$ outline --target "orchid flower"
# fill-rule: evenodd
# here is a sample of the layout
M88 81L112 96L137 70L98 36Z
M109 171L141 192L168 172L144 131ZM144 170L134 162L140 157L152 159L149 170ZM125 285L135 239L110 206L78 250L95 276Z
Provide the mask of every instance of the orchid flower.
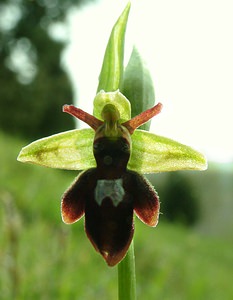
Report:
M133 212L146 224L150 226L157 226L159 211L159 201L158 196L151 184L141 174L162 171L171 171L177 169L202 169L205 161L202 155L191 148L166 138L141 130L136 129L161 111L162 107L161 102L130 120L130 103L120 91L108 92L100 91L94 101L94 109L95 117L72 105L65 105L62 110L87 123L92 129L73 130L36 141L22 149L18 159L22 162L29 162L55 168L63 168L77 170L85 170L78 177L62 198L62 218L65 223L73 223L77 221L85 214L85 228L87 235L94 247L104 258L109 265L113 266L121 261L126 254L134 233Z
M91 128L71 130L38 140L23 148L18 157L19 161L55 168L74 170L83 170L68 190L63 194L61 208L63 221L68 224L76 222L85 214L85 227L86 233L94 247L103 257L109 266L113 266L120 262L126 254L133 237L134 231L133 212L137 215L141 221L150 226L156 226L159 214L159 198L153 187L142 174L180 170L204 170L207 164L203 155L194 149L167 138L137 128L159 113L163 105L159 103L131 118L131 104L144 103L145 97L134 99L130 102L121 92L121 87L127 80L127 74L123 76L123 41L130 5L129 3L113 28L105 54L104 60L99 80L98 92L93 103L93 116L72 105L64 105L63 111L72 115L88 124ZM128 77L131 81L136 73L135 70ZM147 75L143 80L144 84L148 78Z

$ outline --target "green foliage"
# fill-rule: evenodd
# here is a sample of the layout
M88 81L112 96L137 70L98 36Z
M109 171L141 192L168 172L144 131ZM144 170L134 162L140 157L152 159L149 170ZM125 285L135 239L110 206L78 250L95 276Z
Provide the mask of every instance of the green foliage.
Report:
M163 299L167 300L171 299L178 300L183 299L196 300L194 299L207 300L230 299L233 292L233 288L230 283L233 273L231 266L232 262L232 240L226 240L221 237L217 238L199 234L191 229L186 229L173 224L163 223L159 223L157 231L145 230L138 221L136 233L135 244L137 263L137 268L138 298L144 298L149 300L156 299Z
M172 173L168 174L167 179L167 183L163 193L160 194L162 201L161 210L163 214L166 219L172 222L178 222L187 225L192 225L196 223L199 217L199 202L196 195L194 188L190 180L187 176L183 175L179 172L175 172L177 173Z
M70 129L75 126L73 120L61 113L61 108L65 101L72 102L72 90L71 85L64 71L60 65L60 56L65 44L63 41L55 41L48 33L48 27L56 22L63 22L68 9L73 5L83 4L88 1L78 0L40 1L42 0L30 1L26 0L13 2L9 0L7 1L1 1L0 6L1 18L3 18L5 9L11 16L13 25L5 23L5 27L0 27L0 62L1 66L0 71L0 128L12 134L17 134L31 139ZM20 63L19 53L25 57L27 63ZM12 63L13 57L18 62ZM14 15L18 11L18 18Z
M38 70L35 78L30 84L22 85L17 81L13 72L6 69L2 69L1 80L1 87L0 95L1 99L0 106L0 127L11 134L16 134L30 138L40 137L44 135L47 135L74 127L73 120L64 116L61 111L61 107L64 103L64 99L68 99L72 100L71 86L64 72L59 66L60 55L62 48L59 44L52 41L45 35L41 42L44 43L44 52L38 52ZM51 60L46 56L51 55Z

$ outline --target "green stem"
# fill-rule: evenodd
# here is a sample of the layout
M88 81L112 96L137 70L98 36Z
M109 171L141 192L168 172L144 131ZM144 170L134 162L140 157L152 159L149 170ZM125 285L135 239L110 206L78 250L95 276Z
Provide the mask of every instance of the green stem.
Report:
M123 260L118 264L118 300L136 300L136 282L135 265L134 246L132 241L127 254Z

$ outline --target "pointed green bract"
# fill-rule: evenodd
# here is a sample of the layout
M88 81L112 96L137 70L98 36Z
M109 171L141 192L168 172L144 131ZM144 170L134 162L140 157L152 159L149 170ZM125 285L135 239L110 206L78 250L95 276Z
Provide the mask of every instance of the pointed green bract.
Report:
M22 162L30 163L53 168L65 169L74 170L84 170L96 166L96 163L93 154L92 148L94 136L94 131L91 129L82 129L80 130L73 130L54 135L49 137L38 140L30 144L22 149L17 159Z
M150 108L154 106L155 100L155 94L153 84L150 73L136 48L134 47L128 64L125 70L124 75L123 85L122 92L129 100L131 104L131 112L133 117ZM148 122L141 126L140 129L149 130L150 122Z
M120 122L124 122L130 119L131 117L131 108L130 103L124 95L117 90L118 91L112 92L106 92L102 90L96 96L93 103L94 107L93 111L93 115L97 118L101 120L103 120L101 114L103 109L106 104L112 104L118 109L120 116Z
M124 40L126 27L129 13L130 9L130 3L128 3L126 7L117 21L112 30L107 46L105 53L103 62L102 67L99 78L99 86L98 84L97 93L101 90L105 90L107 92L114 91L121 88L123 77L124 67L123 63L124 59Z
M167 138L150 133L146 131L136 130L132 136L132 153L128 164L128 168L141 173L150 173L170 171L183 170L205 170L207 167L207 163L205 157L200 153L192 148Z

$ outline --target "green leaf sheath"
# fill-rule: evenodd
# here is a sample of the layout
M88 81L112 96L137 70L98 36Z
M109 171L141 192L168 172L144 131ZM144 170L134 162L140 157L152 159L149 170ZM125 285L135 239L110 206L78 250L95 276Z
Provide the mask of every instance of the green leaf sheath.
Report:
M152 173L169 171L182 170L205 170L207 167L207 163L205 158L202 154L188 146L184 145L180 143L164 137L153 134L149 132L140 130L136 130L132 136L132 153L128 164L128 168L141 173Z
M131 104L131 108L132 116L133 117L150 108L154 106L155 100L155 94L153 84L150 73L141 57L136 48L134 48L131 55L129 62L125 70L124 75L123 87L122 92L129 100ZM140 129L149 130L150 122L147 123L141 126Z
M30 163L48 167L64 169L75 170L84 170L95 166L96 164L94 159L92 147L94 136L94 131L91 129L82 129L80 130L74 130L68 131L35 141L22 149L17 159L22 162Z
M127 22L130 9L130 3L128 3L126 7L114 26L111 33L107 46L105 53L103 62L102 67L99 78L99 84L97 90L98 93L101 90L108 92L114 91L121 88L122 83L123 79L124 65L123 63L124 59L124 41Z

